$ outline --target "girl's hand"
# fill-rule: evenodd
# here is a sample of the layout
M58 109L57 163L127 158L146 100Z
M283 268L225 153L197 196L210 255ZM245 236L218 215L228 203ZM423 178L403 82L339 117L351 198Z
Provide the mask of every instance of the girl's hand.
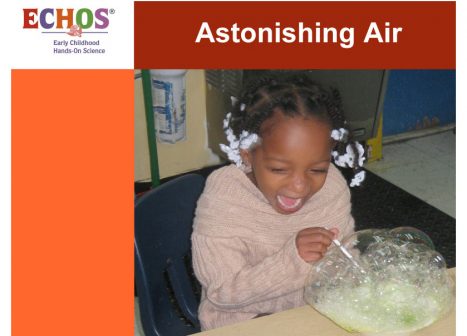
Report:
M323 228L316 227L312 228L307 228L302 230L297 234L296 239L296 245L298 252L299 256L306 262L314 262L320 260L324 255L327 251L328 247L332 244L332 240L336 238L338 233L338 229L334 228L330 230Z

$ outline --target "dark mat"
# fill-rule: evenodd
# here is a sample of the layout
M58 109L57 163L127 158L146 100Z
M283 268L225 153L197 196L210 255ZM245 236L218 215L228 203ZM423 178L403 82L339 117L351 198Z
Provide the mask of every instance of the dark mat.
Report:
M391 228L403 226L412 226L426 233L432 240L437 251L442 254L446 261L448 267L455 267L455 258L456 240L455 219L425 202L367 170L367 176L363 186L358 188L351 188L352 200L352 211L355 221L357 230L372 228Z

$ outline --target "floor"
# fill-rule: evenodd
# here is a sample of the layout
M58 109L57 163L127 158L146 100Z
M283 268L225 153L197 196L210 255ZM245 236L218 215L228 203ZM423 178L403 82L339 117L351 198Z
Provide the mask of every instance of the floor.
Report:
M455 199L456 180L455 176L456 158L456 137L452 130L399 143L383 145L383 160L369 163L365 167L372 172L444 212L452 217L456 218Z
M372 172L451 216L455 218L455 190L456 186L455 171L455 159L456 146L455 135L452 130L441 133L397 143L383 145L383 160L366 164L366 168ZM139 310L137 298L135 298L135 336L144 336L139 317Z

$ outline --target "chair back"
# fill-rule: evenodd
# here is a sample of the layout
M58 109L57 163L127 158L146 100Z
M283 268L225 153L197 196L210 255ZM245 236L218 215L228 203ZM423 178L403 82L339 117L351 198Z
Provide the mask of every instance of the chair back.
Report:
M139 303L142 326L146 336L173 336L190 334L200 331L197 315L199 299L196 294L199 285L194 277L191 266L191 237L193 220L197 201L204 187L205 180L202 176L194 174L188 174L165 183L148 192L135 202L135 228L134 232L135 264L135 280Z

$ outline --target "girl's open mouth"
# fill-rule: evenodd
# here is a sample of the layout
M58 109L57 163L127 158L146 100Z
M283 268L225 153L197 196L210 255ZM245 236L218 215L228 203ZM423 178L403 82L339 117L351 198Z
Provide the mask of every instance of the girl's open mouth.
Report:
M284 211L289 212L293 212L298 210L301 206L303 202L303 198L291 198L286 196L280 195L278 195L277 198L279 207Z

